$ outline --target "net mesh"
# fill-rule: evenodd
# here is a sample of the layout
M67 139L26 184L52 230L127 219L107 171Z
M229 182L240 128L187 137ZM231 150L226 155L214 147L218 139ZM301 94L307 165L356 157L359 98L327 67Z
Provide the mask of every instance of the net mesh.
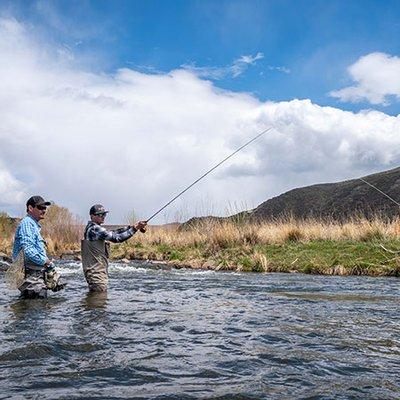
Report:
M21 251L18 256L16 260L12 263L5 273L5 280L6 284L9 289L18 289L22 284L24 280L25 275L24 260L24 255L22 251Z

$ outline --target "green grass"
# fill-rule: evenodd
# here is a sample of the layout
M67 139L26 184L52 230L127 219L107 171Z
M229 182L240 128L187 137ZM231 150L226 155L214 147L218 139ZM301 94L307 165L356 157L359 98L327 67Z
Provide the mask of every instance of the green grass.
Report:
M283 271L293 271L305 273L315 273L326 274L333 273L334 267L341 267L342 274L379 275L389 275L400 276L400 271L399 262L400 258L391 253L386 252L380 245L383 244L385 248L396 250L400 248L400 241L388 241L376 240L359 242L343 241L336 242L319 240L307 243L293 242L282 245L261 246L258 251L265 255L272 265L272 269Z
M385 251L381 246L393 251L400 251L400 240L383 240L375 237L371 240L361 241L341 241L319 240L309 242L293 241L288 241L283 244L234 246L215 249L211 246L178 246L162 244L141 246L124 245L114 246L112 253L113 258L145 258L170 262L188 266L196 264L210 263L220 270L235 270L253 272L293 272L317 274L356 275L387 276L400 276L400 255ZM267 262L267 266L263 265L260 261L261 254Z

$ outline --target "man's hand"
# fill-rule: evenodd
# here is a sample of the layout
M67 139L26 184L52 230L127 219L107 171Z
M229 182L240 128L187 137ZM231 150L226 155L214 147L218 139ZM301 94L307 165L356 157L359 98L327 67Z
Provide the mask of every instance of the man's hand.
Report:
M146 231L147 221L140 221L133 227L137 230L139 230L143 233L147 232Z
M55 267L54 262L53 264L53 260L47 259L45 262L44 267L47 272L54 269Z
M44 267L47 267L52 264L52 260L48 259L47 258L44 264Z

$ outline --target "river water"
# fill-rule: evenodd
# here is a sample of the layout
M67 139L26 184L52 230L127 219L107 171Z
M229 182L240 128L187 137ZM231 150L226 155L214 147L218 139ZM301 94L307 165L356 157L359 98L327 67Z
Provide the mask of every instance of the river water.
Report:
M69 285L65 291L53 294L46 300L20 300L16 292L7 290L0 275L0 398L55 399L276 399L400 399L400 280L395 278L333 277L291 274L264 274L156 269L144 264L111 264L110 269L110 289L106 295L89 295L78 263L64 263L58 265Z

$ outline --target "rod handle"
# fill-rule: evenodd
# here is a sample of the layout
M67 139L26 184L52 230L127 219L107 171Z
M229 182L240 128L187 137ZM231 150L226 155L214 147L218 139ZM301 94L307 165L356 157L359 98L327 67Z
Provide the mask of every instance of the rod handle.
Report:
M145 233L146 232L146 228L142 228L141 227L140 232ZM144 222L148 223L148 220L144 221Z

